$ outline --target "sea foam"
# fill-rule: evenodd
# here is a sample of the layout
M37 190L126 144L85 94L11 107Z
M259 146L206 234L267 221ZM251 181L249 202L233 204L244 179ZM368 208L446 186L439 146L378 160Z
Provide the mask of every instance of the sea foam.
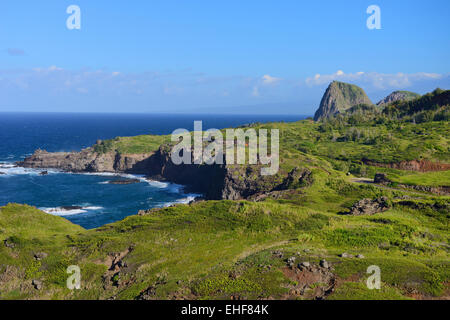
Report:
M64 216L75 215L88 212L89 211L96 211L104 209L103 207L99 206L71 206L73 207L77 207L73 209L69 209L62 207L45 208L45 207L39 209L49 214L60 216Z

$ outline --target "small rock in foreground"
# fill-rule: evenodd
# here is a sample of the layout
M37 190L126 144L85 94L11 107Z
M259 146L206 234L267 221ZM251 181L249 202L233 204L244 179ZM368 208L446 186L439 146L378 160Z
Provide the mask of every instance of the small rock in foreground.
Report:
M44 259L48 256L48 254L44 252L37 252L39 253L35 253L34 256L35 260L39 260L37 261Z
M329 268L329 263L325 260L321 260L320 262L320 266L324 268Z
M38 280L32 280L32 284L36 290L41 290L43 286L42 281Z
M301 262L303 263L299 264L299 267L310 267L310 263L308 262Z

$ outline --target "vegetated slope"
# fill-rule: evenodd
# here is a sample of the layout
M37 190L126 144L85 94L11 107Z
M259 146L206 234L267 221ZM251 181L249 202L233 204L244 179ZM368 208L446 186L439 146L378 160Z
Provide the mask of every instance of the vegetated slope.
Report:
M363 89L355 85L350 84L336 81L333 81L329 86L326 91L322 99L319 107L315 114L314 118L316 121L326 119L336 114L344 111L355 105L362 104L373 104L367 96Z
M43 299L246 299L361 299L448 298L449 268L449 228L450 196L436 195L421 186L441 187L446 185L448 173L444 166L450 163L448 120L413 122L406 118L429 109L424 101L420 108L408 108L414 112L398 118L371 106L354 106L351 110L321 122L305 120L294 123L268 123L253 128L280 129L280 173L269 187L258 176L259 170L249 170L247 166L230 166L230 179L243 188L260 187L261 193L241 194L246 200L203 201L159 209L147 210L118 222L89 231L30 207L12 204L0 209L0 299ZM98 143L106 149L88 151L97 158L107 154L124 155L118 149L153 154L168 146L159 136L121 138ZM82 289L72 291L66 288L66 268L70 265L79 265L82 275ZM424 172L394 168L393 164L409 163L413 161L440 164L440 172ZM382 290L369 290L365 284L369 265L379 265L382 275ZM387 208L371 214L349 215L350 208L363 203L371 204L374 199L385 204ZM373 179L376 172L385 173L391 184L354 183L355 176ZM442 91L429 95L430 101L441 100ZM209 175L196 175L196 180L210 179Z
M415 93L410 91L394 91L386 97L378 102L377 105L379 106L383 106L398 101L408 101L416 99L420 97L420 94Z
M424 95L417 99L409 101L397 101L385 107L383 111L383 114L389 117L393 117L407 121L410 120L415 122L438 121L449 121L450 117L450 90L445 90L437 89L432 92Z
M446 293L444 283L448 281L448 206L448 198L425 196L421 199L402 200L407 193L382 189L369 185L357 185L346 181L345 177L331 171L331 175L320 169L315 169L315 182L310 187L294 189L282 199L269 199L259 202L237 201L205 201L196 203L146 211L118 222L88 231L80 230L67 222L60 230L52 230L50 225L39 225L40 233L33 234L33 225L23 218L23 212L46 219L49 215L26 206L9 205L0 209L1 241L0 251L1 283L0 298L5 299L17 298L76 299L132 299L277 298L354 298L397 299L411 297L438 297ZM391 209L375 216L355 216L339 215L360 198L373 198L384 196L392 200ZM380 266L383 276L382 291L370 291L365 285L367 267L374 264ZM66 288L66 268L70 265L79 265L82 276L82 289L72 291ZM35 288L36 279L43 285L39 289ZM307 261L310 267L296 267ZM21 234L24 224L29 231ZM339 257L344 251L350 255Z

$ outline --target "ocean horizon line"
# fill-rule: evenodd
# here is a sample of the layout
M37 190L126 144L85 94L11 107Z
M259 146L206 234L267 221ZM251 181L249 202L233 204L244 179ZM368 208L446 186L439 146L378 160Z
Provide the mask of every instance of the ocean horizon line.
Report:
M191 113L187 112L96 112L89 112L85 111L81 112L71 111L0 111L0 114L74 114L97 115L122 115L120 114L129 115L187 115L191 116L196 115L208 115L215 116L213 115L236 116L251 116L255 115L262 116L292 116L309 117L313 117L313 115L306 114L286 113L218 113L196 112Z

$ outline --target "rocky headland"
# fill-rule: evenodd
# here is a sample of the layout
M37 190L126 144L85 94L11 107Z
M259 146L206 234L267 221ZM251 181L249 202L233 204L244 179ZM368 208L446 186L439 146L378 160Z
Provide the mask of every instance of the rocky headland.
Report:
M78 152L58 152L52 153L42 150L38 150L31 156L16 164L28 168L57 169L67 172L100 172L142 174L153 180L166 181L184 185L187 192L202 193L206 199L213 200L227 199L232 200L242 199L276 190L286 189L284 186L291 182L295 173L287 174L280 173L273 176L263 176L259 175L260 166L218 164L210 165L186 164L176 165L172 162L170 154L170 145L161 145L155 152L141 154L122 154L116 151L111 151L104 153L96 152L94 147L88 148Z

